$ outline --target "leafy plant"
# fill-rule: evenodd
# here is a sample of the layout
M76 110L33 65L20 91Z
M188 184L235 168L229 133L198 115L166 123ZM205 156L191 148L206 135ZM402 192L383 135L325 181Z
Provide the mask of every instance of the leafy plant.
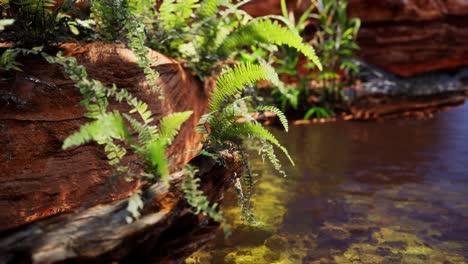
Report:
M354 52L360 48L356 42L356 37L361 24L359 18L348 19L347 14L347 0L319 0L317 4L318 14L312 14L319 22L319 29L312 42L318 51L321 61L325 64L324 71L313 75L313 77L320 81L323 88L322 96L324 100L334 100L342 98L342 88L346 85L352 84L352 75L358 73L359 69L352 59ZM343 74L346 78L341 78Z
M257 65L247 63L236 65L229 69L219 76L216 82L216 90L212 93L209 104L209 113L204 115L200 120L196 130L203 134L207 134L204 146L205 150L231 148L243 153L242 146L235 142L235 138L252 138L261 142L262 147L259 152L262 157L268 159L276 170L283 175L286 176L278 159L274 151L274 146L283 152L289 159L292 164L294 163L286 150L273 135L260 124L251 117L248 110L240 105L248 98L244 97L240 98L243 91L247 85L251 85L260 80L268 80L274 84L279 82L278 76L273 68L267 64ZM277 114L286 131L288 130L287 119L280 110L272 106L261 106L254 111L270 111ZM244 207L249 207L249 200L252 181L250 172L247 161L244 166L247 166L247 173L244 177L247 184L247 195L242 199ZM243 122L238 121L243 118Z
M184 192L184 196L190 206L196 209L192 212L197 215L201 213L210 217L214 220L219 222L222 224L225 235L226 236L230 235L231 232L225 220L222 215L222 211L216 209L218 205L217 203L210 205L210 204L206 196L200 189L200 178L195 178L198 169L190 165L186 165L184 170L188 175L182 183L182 188Z
M295 49L302 53L321 69L321 65L312 47L303 43L301 38L297 33L286 26L281 25L269 17L261 18L253 18L237 8L246 1L234 5L229 1L204 0L200 1L196 0L185 1L177 0L164 0L159 11L158 18L156 22L161 30L152 34L152 44L155 49L162 50L173 57L182 59L200 76L208 76L215 69L218 63L237 56L239 51L255 45L265 44L278 46L285 45Z
M7 19L13 19L15 23L6 30L14 34L4 34L4 40L13 42L16 47L24 47L28 48L43 45L47 45L63 41L70 40L75 36L80 34L80 30L85 30L89 25L90 21L82 20L72 14L77 14L76 8L67 1L62 2L59 6L55 0L13 0L3 7L8 10L7 15Z
M164 154L166 147L170 145L177 134L181 126L191 115L191 111L170 114L162 119L158 127L152 124L153 120L152 113L148 108L147 104L130 94L127 90L118 88L114 85L110 88L95 80L89 79L85 68L77 64L76 59L63 57L59 54L55 57L43 54L50 63L61 64L72 80L76 81L75 87L79 88L84 97L81 103L87 110L85 116L94 120L81 126L79 131L67 138L62 146L64 149L85 144L93 141L103 146L109 160L109 164L115 167L118 173L125 175L128 180L138 177L144 177L153 181L159 178L167 184L169 175L168 164ZM141 171L136 171L124 163L123 158L127 153L128 149L138 156L140 161L144 161L140 165ZM111 96L118 102L124 102L133 108L127 113L121 113L116 110L108 111L108 100ZM137 199L141 199L138 191L131 198L132 204L141 204ZM133 216L139 216L138 212L132 210L140 208L129 204ZM138 137L132 136L132 131L136 132ZM136 114L139 118L133 117L132 114ZM124 118L129 122L125 122Z
M316 64L308 61L305 65L312 73L305 75L298 72L300 54L295 50L288 47L281 47L274 61L278 66L278 70L280 74L292 76L294 84L286 83L284 88L274 90L272 94L282 110L286 111L291 108L300 113L305 113L304 118L313 116L323 117L335 114L332 110L335 102L340 102L345 99L342 91L344 87L353 83L353 77L359 70L352 58L358 47L355 39L360 26L359 18L348 19L346 14L347 0L322 0L312 1L310 6L296 22L294 14L288 11L285 0L281 0L283 18L289 20L289 24L293 26L299 33L303 33L304 29L310 25L310 19L316 19L319 23L314 37L311 43L314 47L323 65L323 71L312 71ZM312 104L310 98L318 98Z
M335 113L332 111L322 107L316 106L314 106L309 109L304 116L303 119L307 120L314 116L318 118L328 118Z

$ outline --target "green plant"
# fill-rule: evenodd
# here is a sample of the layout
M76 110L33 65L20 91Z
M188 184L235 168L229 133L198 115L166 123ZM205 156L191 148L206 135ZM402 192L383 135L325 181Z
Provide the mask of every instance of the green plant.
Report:
M216 203L210 205L210 204L207 198L204 194L200 189L200 179L195 177L198 169L190 165L186 165L184 170L188 176L184 180L182 183L182 187L184 194L184 196L190 206L196 209L192 212L197 215L201 213L210 217L214 220L219 222L222 224L225 235L226 236L230 235L231 232L225 220L222 215L222 211L215 209L219 205Z
M136 177L144 177L153 181L159 178L167 184L168 180L168 163L164 154L166 147L172 142L181 126L191 115L191 111L170 114L162 119L158 127L152 124L153 120L152 113L148 108L147 104L130 94L127 90L117 88L114 84L110 89L97 80L88 79L86 69L82 66L78 65L75 58L65 58L59 54L55 57L44 54L45 58L51 63L61 64L72 80L76 81L75 86L80 89L83 96L82 104L87 111L85 116L94 120L81 126L79 131L67 138L62 145L64 149L85 144L91 141L103 145L110 165L114 166L119 174L125 175L127 180L131 180ZM121 113L116 110L112 111L108 110L109 103L107 98L113 98L118 102L124 102L133 108L127 113ZM137 171L124 163L124 157L127 153L128 149L139 157L139 167L142 171ZM130 210L139 209L141 202L140 192L133 194L129 206ZM131 213L134 217L139 216L138 212L132 211ZM132 131L138 133L137 137L133 136ZM131 116L135 113L139 118Z
M55 8L55 0L17 0L14 13L15 27L28 40L14 40L15 44L29 48L34 44L47 46L69 39L76 39L83 29L93 30L88 39L124 42L133 50L149 84L158 92L157 81L158 75L153 62L148 59L149 50L147 46L155 47L169 55L182 60L202 77L209 75L227 60L238 58L241 49L247 54L256 47L268 49L274 46L287 46L306 56L320 68L320 63L313 48L303 43L296 31L279 23L272 17L255 19L237 8L246 1L235 4L227 0L164 0L157 12L155 0L91 0L91 20L79 20L74 10L74 1L67 1ZM161 119L158 126L154 125L152 114L147 105L124 89L115 86L109 87L98 81L89 78L85 68L77 64L76 59L42 54L49 62L61 64L83 96L82 104L86 110L85 117L92 119L80 127L79 131L69 136L63 143L63 148L70 148L94 142L103 147L109 161L117 173L129 180L144 178L150 181L160 180L168 184L168 161L164 155L167 147L174 139L183 122L191 116L191 111L172 114ZM247 85L251 85L260 80L270 80L274 85L283 86L273 68L265 63L260 65L249 63L236 65L217 78L216 89L210 100L209 112L200 121L198 131L208 134L202 154L214 156L212 149L232 148L245 154L236 138L253 138L261 142L262 146L259 154L270 161L281 174L286 175L273 149L278 148L293 162L287 151L271 133L249 116L249 109L245 107L248 97L240 98ZM195 208L195 213L204 213L216 220L224 223L221 213L216 211L216 205L209 205L208 200L199 189L199 180L194 178L193 168L182 185L188 203ZM142 191L138 190L130 196L127 209L130 213L129 222L139 217L143 203L141 199ZM19 69L14 59L22 51L16 47L5 55L5 69ZM287 119L280 110L272 106L262 106L252 110L258 112L269 111L275 113L287 131ZM243 212L247 212L252 180L249 169L243 179L247 187L247 194L243 199ZM132 108L128 113L110 109L109 103L111 99L120 103L126 103ZM130 158L128 154L134 154L138 159ZM249 163L243 155L246 168ZM30 21L40 21L37 25ZM243 117L246 121L238 122ZM47 29L43 32L40 27Z
M328 118L334 114L333 111L322 107L316 106L314 106L309 109L304 116L303 119L307 120L314 116L317 118Z
M240 51L255 45L264 44L280 46L285 45L300 51L321 69L321 65L312 47L303 43L301 38L296 32L287 27L281 25L276 21L269 19L273 17L253 18L237 8L246 1L234 5L229 1L204 0L200 1L196 0L185 1L177 0L164 0L160 8L156 23L161 31L151 33L152 46L158 50L162 50L173 57L182 59L201 77L210 75L219 62L234 58L238 55Z
M288 11L285 0L281 0L283 18L289 20L289 25L293 26L299 33L303 33L304 29L309 25L312 18L318 20L317 30L311 43L314 47L323 65L323 71L312 71L317 63L311 62L305 63L307 69L312 70L310 74L299 73L297 68L302 67L299 63L300 54L295 50L288 47L281 47L273 59L274 63L278 65L278 72L292 80L292 84L287 82L281 89L277 88L271 93L284 112L292 108L295 112L304 113L304 118L313 117L328 117L335 114L332 110L336 102L342 102L345 98L341 89L353 83L353 77L359 70L352 58L358 47L355 40L360 24L359 18L348 19L346 13L346 0L312 0L309 8L296 20L293 13Z
M80 19L74 15L78 12L74 6L69 1L65 1L59 6L55 0L11 0L3 7L8 10L6 17L14 20L14 23L6 30L14 34L4 34L4 40L13 42L16 47L24 47L28 48L36 46L51 44L72 39L79 35L81 30L85 31L90 28L89 21Z
M278 159L274 151L274 146L281 150L288 158L293 165L294 163L286 150L272 134L250 116L248 109L241 106L247 98L240 96L247 85L251 85L260 80L267 80L276 85L279 81L278 76L273 68L267 64L257 65L247 63L236 65L229 69L218 77L216 84L216 89L210 98L209 105L209 113L204 115L200 120L197 127L198 132L207 135L204 145L205 150L230 148L240 152L242 156L245 155L242 146L235 142L235 138L250 138L258 140L262 146L259 153L262 157L268 159L276 170L283 175L286 176ZM250 171L245 161L246 171L243 182L247 183L247 195L243 196L242 201L243 208L242 212L248 212L244 209L249 207L249 200L252 181ZM283 113L275 107L271 106L260 106L253 111L270 111L276 113L287 132L288 126L287 120ZM243 118L243 122L238 121Z
M348 19L347 14L347 0L319 0L317 4L318 13L312 16L318 20L320 29L317 32L312 43L316 48L320 58L324 65L324 69L321 73L316 73L312 76L321 82L323 100L334 100L342 98L342 91L343 87L352 83L352 75L358 73L359 69L352 59L354 52L360 48L356 42L356 37L360 27L360 20L357 18Z

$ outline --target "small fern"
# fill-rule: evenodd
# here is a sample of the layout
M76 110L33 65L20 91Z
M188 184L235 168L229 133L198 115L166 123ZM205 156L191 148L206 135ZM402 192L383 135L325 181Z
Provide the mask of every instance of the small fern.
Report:
M264 19L258 19L241 27L226 37L226 38L219 48L219 52L222 54L228 54L235 50L239 49L241 47L250 46L259 43L265 43L277 45L286 45L296 49L306 56L310 60L321 70L322 66L319 59L316 55L314 49L309 45L302 42L302 38L296 33L295 33L288 28L282 26L276 21L272 21Z
M143 23L139 23L137 19L133 18L134 19L128 19L126 24L128 33L127 36L128 41L128 45L132 50L138 59L137 64L143 68L146 79L148 83L154 92L160 92L161 88L157 84L156 82L159 77L159 73L151 67L154 67L154 62L148 58L149 50L145 45L145 41L146 37L145 32L145 27Z
M160 124L160 136L164 138L168 141L169 145L173 140L176 135L177 135L182 124L183 123L192 115L193 111L187 111L183 112L180 112L168 115L161 119Z
M260 106L256 108L256 111L268 111L274 113L278 117L286 132L289 130L288 121L285 115L281 110L274 106Z
M163 1L159 10L159 19L163 29L168 30L176 30L184 26L187 20L192 14L194 9L199 7L198 0L163 0Z
M273 68L266 64L259 65L246 63L247 64L240 64L228 69L227 72L218 77L216 84L216 89L210 98L209 111L215 111L221 109L222 104L228 99L234 97L239 94L244 90L246 85L251 85L260 80L269 80L274 84L278 84L279 80L278 76Z
M85 124L81 126L79 131L70 136L66 138L63 144L62 148L65 149L72 147L83 145L91 141L94 141L98 143L102 143L108 140L116 139L119 140L123 140L129 137L129 134L126 128L120 113L116 112L102 114L97 120Z
M260 80L268 80L274 83L280 82L278 76L272 67L267 65L240 64L228 69L225 73L218 77L216 84L216 89L213 93L210 99L209 106L210 113L203 115L197 126L197 131L208 134L207 140L210 145L222 145L226 142L231 142L234 138L243 137L248 137L255 138L261 141L266 145L273 145L280 149L288 158L294 166L294 163L288 152L271 133L260 124L251 118L246 109L239 107L239 103L243 102L246 98L240 98L228 104L228 100L239 98L246 85L251 85ZM278 171L283 174L280 163L276 157L272 147L270 148L266 147L263 152ZM273 107L264 107L259 109L272 111L277 113L286 130L288 127L287 120L280 110ZM242 117L246 119L245 123L239 123L238 119ZM209 130L207 128L208 124Z
M43 54L48 62L61 64L72 80L76 81L75 86L79 88L84 97L81 103L87 111L85 116L94 119L81 126L79 131L65 139L63 146L64 149L85 144L93 140L103 146L110 164L120 173L125 175L127 180L137 174L121 162L127 153L127 147L145 163L139 163L143 172L139 172L140 177L144 176L154 180L158 176L163 183L168 184L169 164L165 157L165 150L172 142L180 129L181 125L192 115L191 111L171 114L161 119L159 127L152 125L153 119L153 113L148 109L148 105L134 96L125 89L120 89L114 85L110 88L95 80L89 79L85 67L78 65L75 58L65 58L59 53L55 57ZM139 210L142 206L141 201L141 192L136 192L129 199L128 209L132 216L126 218L129 222L139 217ZM132 109L127 113L122 114L115 110L111 112L107 110L109 103L108 98L113 98L118 102L126 102ZM136 113L141 121L130 115ZM138 137L134 138L132 130L138 133ZM129 122L130 128L126 124L123 117Z
M202 0L200 6L196 12L200 18L200 19L204 19L215 16L217 14L218 10L219 0Z
M200 179L195 177L195 176L198 171L199 170L195 168L188 165L185 168L185 170L188 175L182 183L182 188L184 192L184 196L190 206L192 206L195 210L193 213L197 215L201 213L210 217L214 220L219 222L223 225L223 229L226 237L231 233L231 232L223 216L222 215L222 211L216 209L218 203L210 204L206 196L200 189Z

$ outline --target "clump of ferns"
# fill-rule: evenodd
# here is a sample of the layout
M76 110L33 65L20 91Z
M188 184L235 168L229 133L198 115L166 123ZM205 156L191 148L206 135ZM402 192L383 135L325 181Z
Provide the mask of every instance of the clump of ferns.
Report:
M57 63L63 66L64 70L75 83L76 87L80 89L83 96L81 103L87 111L84 116L93 120L80 127L79 131L65 139L62 147L65 149L86 144L92 141L103 146L109 162L119 175L123 175L128 181L137 178L152 181L161 180L164 184L169 184L169 177L168 162L165 157L165 150L173 141L181 126L191 115L193 111L180 112L167 115L161 119L158 126L154 125L153 113L148 109L148 105L134 96L126 90L115 86L107 87L97 80L89 79L85 67L77 64L76 59L72 57L63 57L60 53L55 57L43 54L49 63ZM140 190L131 195L127 209L133 217L127 217L128 223L139 217L143 204ZM132 108L129 112L123 113L116 110L109 111L109 97L119 102L124 102ZM135 154L138 158L138 169L134 168L133 164L127 164L124 159L127 154Z
M29 48L42 45L49 45L61 42L74 40L91 32L91 28L92 20L80 19L80 10L73 5L74 1L64 1L59 5L56 0L10 0L0 4L0 11L3 17L14 20L14 23L2 34L1 38L3 41L12 42L17 47L22 47Z
M248 166L242 146L236 139L251 138L259 141L261 146L259 153L263 158L268 160L279 173L286 176L281 164L275 153L275 147L283 152L292 164L294 163L285 147L282 146L273 134L263 127L263 125L252 118L251 113L248 108L242 106L247 97L241 97L243 92L248 85L252 85L261 80L266 80L275 85L281 85L278 76L273 68L267 64L254 64L246 63L236 65L228 69L217 78L215 91L211 95L207 114L203 115L198 124L197 129L198 132L206 135L204 146L204 151L209 151L212 149L224 149L229 148L242 153L246 172L244 176L245 192L240 187L236 188L240 196L242 208L241 212L245 213L249 213L250 203L251 189L253 182L252 175ZM268 111L275 113L279 118L286 131L288 130L288 123L286 118L282 112L277 108L272 106L260 106L255 109L256 112ZM252 217L244 214L244 218L252 219ZM238 181L237 185L241 185Z
M156 25L161 29L151 35L153 49L161 50L173 57L183 60L201 77L210 75L220 62L230 59L235 59L240 51L258 45L288 46L297 50L303 54L319 68L322 67L312 47L304 43L296 30L288 24L287 20L279 16L273 16L254 18L238 8L249 1L242 1L236 4L225 0L164 0L157 15ZM279 21L286 25L280 25Z

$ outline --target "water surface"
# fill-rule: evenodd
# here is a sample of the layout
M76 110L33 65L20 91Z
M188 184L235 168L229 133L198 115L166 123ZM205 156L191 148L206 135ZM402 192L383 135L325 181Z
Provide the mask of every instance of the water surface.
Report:
M275 134L288 149L296 162L296 167L286 166L288 177L283 178L273 171L270 166L255 155L251 155L253 171L260 175L255 178L253 204L256 217L256 225L250 225L240 221L236 195L232 193L228 195L222 208L234 234L226 240L221 233L214 242L187 259L187 263L416 263L468 263L468 105L438 115L431 120L401 120L378 122L339 122L322 125L298 126L292 127L289 133L273 130Z

